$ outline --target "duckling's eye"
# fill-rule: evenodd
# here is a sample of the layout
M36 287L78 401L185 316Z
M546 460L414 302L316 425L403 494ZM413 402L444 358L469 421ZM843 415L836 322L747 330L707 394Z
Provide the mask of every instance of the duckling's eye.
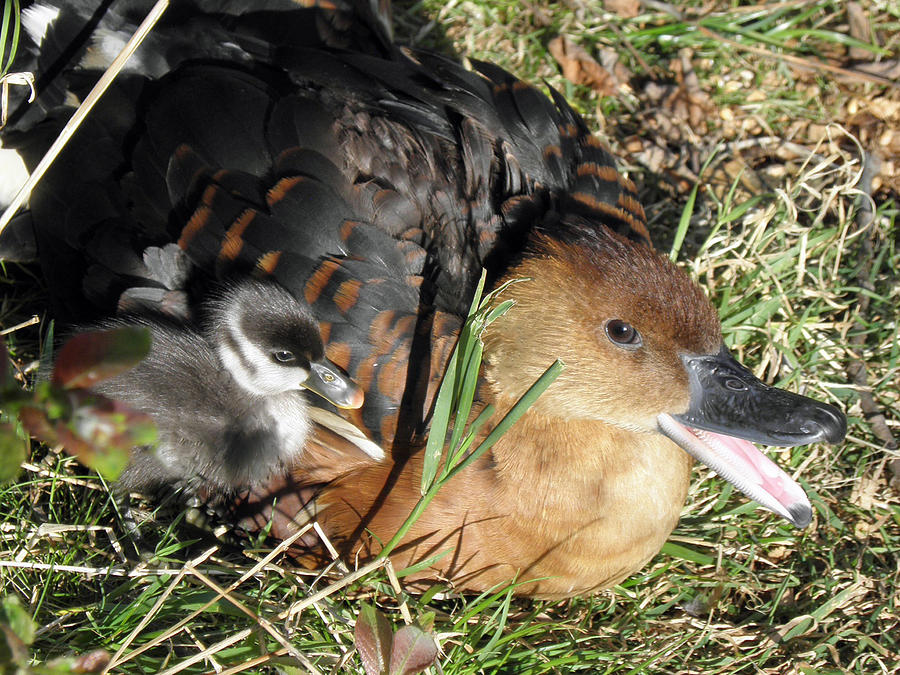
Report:
M279 350L272 353L272 357L276 362L283 363L289 363L295 361L296 359L292 351L284 350Z
M611 319L605 323L605 331L608 338L617 346L631 350L639 348L642 344L642 340L640 335L634 327L625 321L618 319Z

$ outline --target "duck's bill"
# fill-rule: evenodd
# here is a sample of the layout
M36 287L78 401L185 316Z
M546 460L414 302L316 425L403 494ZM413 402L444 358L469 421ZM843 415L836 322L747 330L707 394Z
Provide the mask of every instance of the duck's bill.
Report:
M353 409L361 407L364 401L364 391L335 365L323 357L321 360L311 363L309 376L302 384L302 386L317 394L338 408L347 409Z
M811 505L802 488L750 442L791 447L816 442L840 443L846 432L846 417L833 406L766 385L735 360L724 346L717 355L685 356L683 360L690 379L691 399L688 412L677 415L661 414L657 419L659 430L699 461L707 465L749 497L802 529L813 519Z
M780 515L799 528L807 527L812 518L811 505L803 489L789 476L749 441L704 430L692 429L676 421L671 415L661 414L657 419L660 430L668 437L697 460L714 470L721 477L731 483L747 496L763 506Z

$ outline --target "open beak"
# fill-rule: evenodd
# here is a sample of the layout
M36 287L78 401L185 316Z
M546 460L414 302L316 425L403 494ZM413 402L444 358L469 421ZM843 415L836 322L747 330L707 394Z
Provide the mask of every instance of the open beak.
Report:
M364 392L359 386L336 366L327 359L323 358L310 364L310 372L308 377L301 385L307 389L317 394L338 408L347 409L353 409L361 407L364 401Z
M705 464L752 499L785 518L799 528L807 527L812 518L812 507L802 488L750 442L789 447L816 442L839 443L846 435L846 418L836 407L766 385L732 357L724 345L718 354L703 356L683 356L682 360L689 374L691 399L688 411L679 415L660 414L657 418L659 430L696 459Z

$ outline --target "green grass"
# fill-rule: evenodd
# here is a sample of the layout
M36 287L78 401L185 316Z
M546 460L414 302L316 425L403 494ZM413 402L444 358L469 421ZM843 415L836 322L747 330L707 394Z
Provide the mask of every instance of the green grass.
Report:
M18 45L21 27L19 19L20 11L18 0L11 0L4 3L4 8L0 25L0 76L4 76L8 73L13 62Z
M39 661L100 648L123 657L113 672L156 673L185 664L184 672L304 670L258 618L262 617L320 672L359 672L351 632L360 601L375 602L395 622L434 610L442 673L893 673L900 667L900 497L884 464L888 456L846 373L851 360L861 357L875 401L896 437L900 432L897 199L886 178L875 193L876 218L862 236L855 231L857 148L836 129L817 146L826 123L850 123L846 99L897 95L865 81L838 84L832 77L801 72L776 58L837 59L845 52L846 3L821 0L773 3L762 12L720 1L700 14L699 2L678 3L687 19L647 10L634 20L616 17L595 0L555 4L476 0L451 3L429 0L397 10L400 34L437 48L499 63L529 81L558 87L608 138L639 186L658 244L667 252L683 214L687 229L677 257L709 291L722 316L727 340L742 361L766 381L841 405L851 422L846 443L775 451L778 463L795 471L810 493L817 516L802 533L754 506L705 469L697 469L681 522L664 551L624 584L596 596L555 603L513 600L506 591L466 598L415 597L398 590L383 567L294 614L289 608L343 576L334 569L322 577L292 570L279 554L226 594L233 602L218 597L210 584L228 588L266 556L267 550L240 552L191 528L180 514L147 512L143 528L157 555L138 565L105 486L67 457L38 448L17 482L0 489L0 575L5 593L19 595L39 625L33 652ZM639 84L647 79L670 80L669 63L685 46L712 109L702 133L685 124L680 141L658 128L658 112ZM563 32L594 54L605 47L615 50L636 78L612 98L564 81L545 44ZM0 276L3 327L43 310L26 271L8 268ZM900 10L893 2L863 2L881 45L898 57ZM673 172L696 173L715 152L692 208L684 211L694 183L672 181ZM14 359L26 361L37 332L31 327L12 335ZM672 156L652 166L631 150L636 138L643 147L662 145ZM762 138L789 141L802 149L783 156ZM711 39L699 26L770 56ZM215 546L217 551L194 568L186 564ZM861 255L863 238L871 238L873 254ZM759 180L755 189L742 182L749 173ZM862 293L870 299L865 314L859 312ZM210 656L186 663L209 648ZM860 289L860 273L871 286Z

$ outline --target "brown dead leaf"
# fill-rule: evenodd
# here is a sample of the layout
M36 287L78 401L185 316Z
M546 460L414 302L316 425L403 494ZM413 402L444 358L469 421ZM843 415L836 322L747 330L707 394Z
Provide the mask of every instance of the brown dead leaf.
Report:
M881 158L880 171L873 181L873 186L876 190L885 189L892 191L900 191L900 178L895 167L900 166L900 103L894 94L873 98L853 98L847 104L846 109L848 116L844 123L846 127L862 144L867 150L877 152Z
M614 81L620 87L627 86L634 74L623 64L618 51L611 47L604 47L599 50L600 62L601 66L608 72L613 74Z
M766 552L766 557L771 561L777 564L778 563L793 555L793 551L784 546L779 545L771 548Z
M110 654L102 649L99 649L80 656L76 658L72 672L79 673L100 673L105 669L111 660Z
M709 120L721 118L717 108L707 93L701 89L698 78L693 69L690 50L682 50L678 58L670 61L670 69L676 80L676 84L662 84L650 81L645 87L643 97L657 106L660 110L654 120L659 131L668 142L676 143L691 139L684 132L684 127L688 127L699 136L707 133Z
M858 2L847 2L847 9L850 35L858 40L868 43L872 38L871 28L868 16L866 12ZM872 55L869 50L859 47L850 47L850 58L854 60L870 60Z
M716 191L717 196L721 198L725 196L725 191L731 187L736 181L751 194L758 194L766 189L766 186L758 175L753 169L741 156L738 155L723 162L720 169L723 173L724 179L719 183L723 189L721 193Z
M870 474L866 474L858 479L855 483L851 492L850 501L865 511L871 511L875 503L875 499L879 489L879 476Z
M686 194L696 182L697 178L696 174L687 167L687 162L693 158L681 156L675 153L665 145L636 136L632 136L624 140L623 148L632 160L638 162L647 167L650 171L663 177L668 185L678 194Z
M885 97L869 98L863 107L880 119L888 123L894 123L900 125L900 100L893 100Z
M617 89L618 83L613 75L599 64L587 51L565 36L559 36L550 41L548 45L549 50L562 68L563 74L568 80L575 84L586 85L606 96L614 95Z
M606 9L623 18L635 18L640 12L640 4L639 0L605 0L604 5Z
M679 52L679 60L675 62L680 64L680 68L676 70L676 75L680 70L679 84L688 107L688 120L692 129L701 133L706 131L706 123L710 115L716 114L716 108L708 94L701 89L698 78L691 62L692 54L690 50L684 49Z
M866 540L872 532L872 524L863 520L858 520L854 525L853 530L854 536L859 540Z
M868 74L878 76L891 81L900 80L900 59L894 59L892 60L884 60L877 62L870 62L855 64L854 69Z

